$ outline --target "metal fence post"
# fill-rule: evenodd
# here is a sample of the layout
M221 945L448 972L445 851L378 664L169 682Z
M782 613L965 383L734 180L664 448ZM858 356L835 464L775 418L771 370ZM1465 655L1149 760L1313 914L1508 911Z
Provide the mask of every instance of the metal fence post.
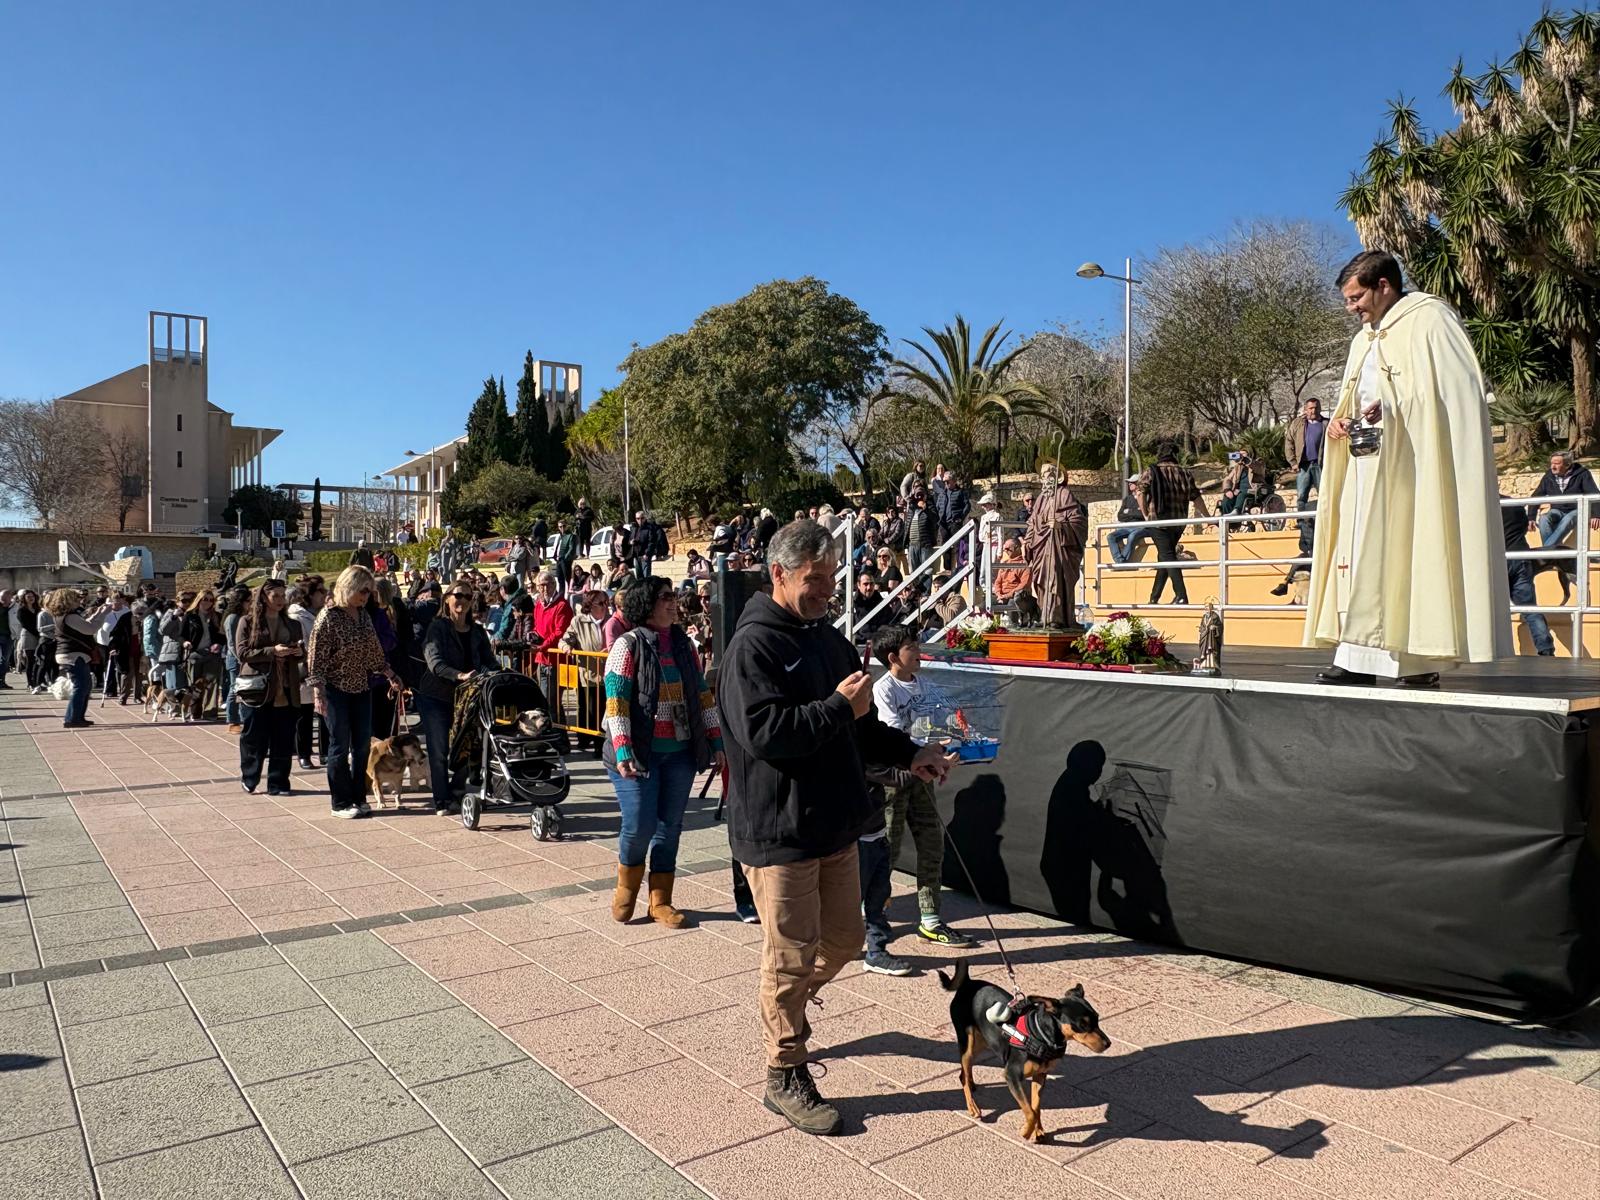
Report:
M1218 580L1217 603L1219 608L1225 609L1228 603L1228 526L1227 515L1220 511L1219 504L1218 519Z
M854 521L846 519L844 535L844 603L845 635L854 643L855 619L854 540Z
M1577 577L1577 589L1573 636L1572 657L1576 660L1584 657L1585 616L1590 604L1590 572L1592 497L1583 494L1578 500L1578 517L1575 536Z

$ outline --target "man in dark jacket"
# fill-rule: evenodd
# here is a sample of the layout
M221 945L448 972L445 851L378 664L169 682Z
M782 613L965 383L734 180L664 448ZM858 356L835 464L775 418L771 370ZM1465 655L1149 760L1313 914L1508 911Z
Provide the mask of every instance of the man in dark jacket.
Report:
M1578 504L1550 504L1541 517L1537 500L1542 497L1600 495L1600 488L1589 470L1577 462L1574 455L1566 451L1559 451L1551 455L1548 470L1529 497L1536 502L1527 507L1527 532L1539 530L1541 547L1559 547L1575 528L1580 510ZM1572 575L1574 565L1572 560L1545 560L1544 566L1555 566L1565 575ZM1600 529L1600 517L1590 517L1590 529Z
M773 595L757 595L748 602L720 665L718 696L730 773L728 815L731 848L748 876L763 929L761 1015L768 1068L765 1104L807 1133L832 1134L839 1128L839 1113L820 1098L807 1068L807 1001L861 951L863 934L857 839L874 815L863 763L903 767L930 781L943 779L949 765L941 748L916 746L907 735L880 722L873 707L870 678L850 643L826 619L838 553L826 528L806 519L781 528L767 548Z

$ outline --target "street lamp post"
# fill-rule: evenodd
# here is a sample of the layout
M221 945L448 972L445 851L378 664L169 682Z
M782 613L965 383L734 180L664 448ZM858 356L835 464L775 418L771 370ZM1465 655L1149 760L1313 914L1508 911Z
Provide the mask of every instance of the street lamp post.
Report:
M1129 476L1131 455L1131 288L1140 281L1131 276L1131 258L1125 258L1125 276L1108 275L1098 263L1086 262L1077 269L1076 274L1085 279L1106 278L1120 281L1125 283L1124 314L1124 409L1120 434L1122 483L1118 494Z

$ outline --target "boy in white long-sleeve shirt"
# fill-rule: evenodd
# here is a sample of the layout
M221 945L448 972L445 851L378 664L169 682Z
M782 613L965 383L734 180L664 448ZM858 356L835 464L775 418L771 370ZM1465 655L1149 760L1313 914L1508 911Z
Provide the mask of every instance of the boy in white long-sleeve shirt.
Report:
M901 838L909 824L916 850L919 915L918 938L946 946L971 947L975 941L945 924L939 915L944 833L931 786L914 778L890 791L885 812L891 862L897 858ZM902 625L889 625L878 632L873 641L873 653L888 669L872 689L878 716L885 724L912 733L919 719L926 717L931 725L938 725L951 709L938 690L919 676L920 644L914 630Z

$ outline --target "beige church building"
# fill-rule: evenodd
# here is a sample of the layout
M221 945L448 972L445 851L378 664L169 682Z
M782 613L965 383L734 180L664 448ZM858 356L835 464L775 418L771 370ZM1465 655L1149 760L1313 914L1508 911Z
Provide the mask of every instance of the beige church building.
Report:
M163 533L219 532L225 523L222 514L233 490L244 484L262 484L261 452L283 431L235 424L233 414L210 402L208 384L208 322L204 316L150 311L146 362L58 399L56 403L80 406L84 419L101 425L109 436L126 431L148 448L146 474L123 479L124 495L142 497L128 517L126 529ZM116 529L116 513L109 511L105 528Z

